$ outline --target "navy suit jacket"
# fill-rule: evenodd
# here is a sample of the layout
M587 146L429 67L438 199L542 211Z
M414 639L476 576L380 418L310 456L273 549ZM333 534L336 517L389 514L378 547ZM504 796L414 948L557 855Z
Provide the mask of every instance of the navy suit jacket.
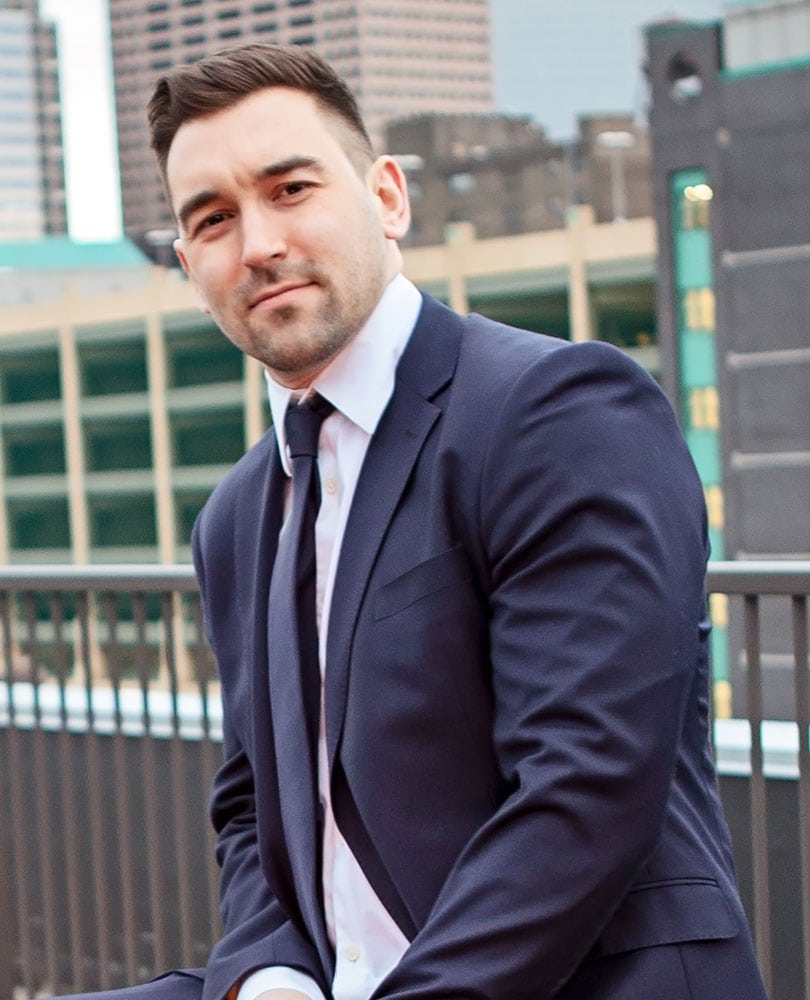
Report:
M336 821L376 891L412 944L374 998L471 998L544 1000L556 996L592 1000L594 968L606 970L623 953L698 940L737 942L747 970L728 995L759 998L708 743L707 621L703 594L707 547L702 490L668 402L653 380L621 352L603 343L576 345L453 313L429 297L398 367L395 391L367 452L341 551L328 630L325 702L327 743ZM255 967L284 963L310 973L329 997L333 964L323 919L318 856L319 817L300 686L267 633L267 597L283 503L283 475L272 430L238 463L210 498L195 528L194 550L210 642L218 660L224 703L224 763L215 783L212 813L218 836L224 931L206 970L205 995L214 1000ZM629 982L627 997L646 996Z

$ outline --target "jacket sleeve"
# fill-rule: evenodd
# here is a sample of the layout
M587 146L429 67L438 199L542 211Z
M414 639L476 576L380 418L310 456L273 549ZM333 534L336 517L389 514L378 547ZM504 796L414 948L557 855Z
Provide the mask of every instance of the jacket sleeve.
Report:
M246 738L236 720L244 717L230 708L237 687L249 683L247 667L238 661L242 654L234 595L237 586L231 573L228 543L233 534L226 522L232 507L217 500L204 509L195 526L192 542L195 567L200 588L207 636L215 655L223 685L223 762L215 778L211 802L211 817L216 833L216 859L221 871L220 901L223 935L211 952L206 970L203 1000L219 1000L255 970L282 965L298 970L317 983L320 966L315 948L288 918L268 883L260 862L253 767L244 742ZM210 581L205 570L212 566Z
M669 403L650 377L619 352L600 344L560 348L518 378L491 421L490 441L480 480L480 529L488 559L491 679L495 710L494 749L508 792L498 809L470 838L449 874L427 920L399 964L374 994L375 1000L440 1000L549 1000L572 977L619 906L656 845L671 798L687 703L696 714L700 672L706 544L702 491Z

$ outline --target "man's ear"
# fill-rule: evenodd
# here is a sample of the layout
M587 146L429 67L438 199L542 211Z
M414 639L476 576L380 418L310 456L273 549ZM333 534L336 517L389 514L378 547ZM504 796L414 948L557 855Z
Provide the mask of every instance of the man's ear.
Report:
M372 192L378 200L384 235L391 240L397 241L404 237L410 225L411 217L406 178L400 166L393 157L385 155L380 157L370 166L369 179Z
M197 300L198 308L205 314L210 314L210 310L207 301L198 284L189 266L187 258L184 251L184 242L182 237L177 237L173 243L173 247L182 267L190 282L195 292Z

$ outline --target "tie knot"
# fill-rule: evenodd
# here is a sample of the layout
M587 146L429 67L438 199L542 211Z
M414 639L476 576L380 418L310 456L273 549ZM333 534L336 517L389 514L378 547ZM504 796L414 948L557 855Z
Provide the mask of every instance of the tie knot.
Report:
M316 393L300 403L290 402L285 415L285 429L291 457L295 458L303 456L317 457L319 433L322 423L334 409L333 405Z

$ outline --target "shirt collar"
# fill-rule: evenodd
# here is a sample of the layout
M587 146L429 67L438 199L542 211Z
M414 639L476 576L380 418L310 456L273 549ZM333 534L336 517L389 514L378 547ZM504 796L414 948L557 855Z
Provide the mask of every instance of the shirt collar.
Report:
M399 273L386 287L377 305L363 327L306 391L316 391L333 404L340 412L370 435L374 433L393 393L397 364L415 326L422 303L421 296L415 286ZM285 472L290 472L286 451L286 435L284 429L284 415L294 391L277 383L269 374L265 373L273 423Z

